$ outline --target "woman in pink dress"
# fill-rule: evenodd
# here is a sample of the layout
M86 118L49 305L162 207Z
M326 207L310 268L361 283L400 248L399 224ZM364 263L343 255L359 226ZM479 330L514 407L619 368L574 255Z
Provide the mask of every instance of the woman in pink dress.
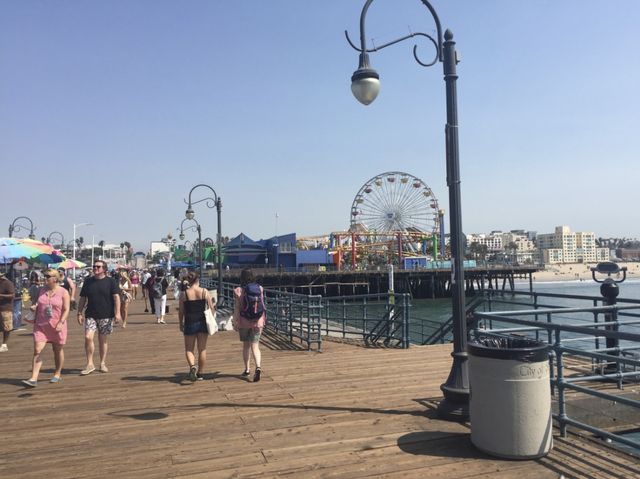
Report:
M140 285L140 277L139 273L135 270L131 273L130 277L130 281L131 283L133 300L136 300L137 298L138 293Z
M68 292L58 284L60 276L57 270L49 269L44 272L45 285L39 290L36 304L31 307L35 314L33 333L34 345L34 352L31 378L22 382L26 386L32 388L37 386L38 377L42 364L41 354L47 343L52 343L56 371L50 380L51 384L61 382L61 373L64 361L63 347L66 342L67 332L67 318L70 307L70 297Z

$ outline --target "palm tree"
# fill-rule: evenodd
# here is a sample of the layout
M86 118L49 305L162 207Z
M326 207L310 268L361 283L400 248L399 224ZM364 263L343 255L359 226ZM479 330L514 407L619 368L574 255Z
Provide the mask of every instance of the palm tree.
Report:
M511 242L507 245L506 249L511 255L511 262L515 264L517 256L516 255L518 248L517 244L515 242Z

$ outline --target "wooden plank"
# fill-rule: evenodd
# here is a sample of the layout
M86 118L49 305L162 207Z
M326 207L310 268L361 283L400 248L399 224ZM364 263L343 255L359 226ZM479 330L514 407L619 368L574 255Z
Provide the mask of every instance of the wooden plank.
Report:
M47 347L41 382L35 390L24 390L19 381L28 375L32 352L31 337L21 332L12 336L9 352L0 355L0 401L3 420L0 441L0 474L6 477L166 478L229 477L396 477L557 477L562 470L568 478L587 472L594 477L605 477L605 471L625 478L637 475L637 460L572 436L570 440L556 439L556 447L548 457L537 461L503 461L481 454L470 444L467 425L437 420L432 409L450 368L450 345L413 347L408 350L366 348L326 341L323 353L263 347L264 379L257 385L238 376L242 369L241 347L235 332L222 332L209 340L207 381L192 383L186 380L187 369L175 315L168 315L169 326L155 325L150 315L142 314L142 301L134 302L128 329L118 329L110 340L109 373L79 377L84 361L82 330L71 323L62 384L52 385L46 382L52 371L51 351Z

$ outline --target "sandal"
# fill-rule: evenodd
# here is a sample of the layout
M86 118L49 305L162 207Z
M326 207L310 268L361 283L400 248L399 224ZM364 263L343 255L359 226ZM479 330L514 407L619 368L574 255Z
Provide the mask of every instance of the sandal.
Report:
M244 371L241 375L243 377L248 377L250 374L250 370L248 369Z
M197 368L195 365L190 367L189 376L189 380L194 381L194 383L197 379Z

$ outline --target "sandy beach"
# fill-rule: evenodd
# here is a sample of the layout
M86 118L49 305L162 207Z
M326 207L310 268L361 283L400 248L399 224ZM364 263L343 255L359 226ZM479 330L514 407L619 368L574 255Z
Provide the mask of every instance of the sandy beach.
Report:
M575 263L571 264L561 264L549 265L544 269L533 274L533 278L535 282L566 281L578 280L591 281L592 279L591 267L595 267L596 263ZM619 262L618 266L627 268L627 279L640 278L640 263L636 262ZM605 277L600 274L599 277Z

